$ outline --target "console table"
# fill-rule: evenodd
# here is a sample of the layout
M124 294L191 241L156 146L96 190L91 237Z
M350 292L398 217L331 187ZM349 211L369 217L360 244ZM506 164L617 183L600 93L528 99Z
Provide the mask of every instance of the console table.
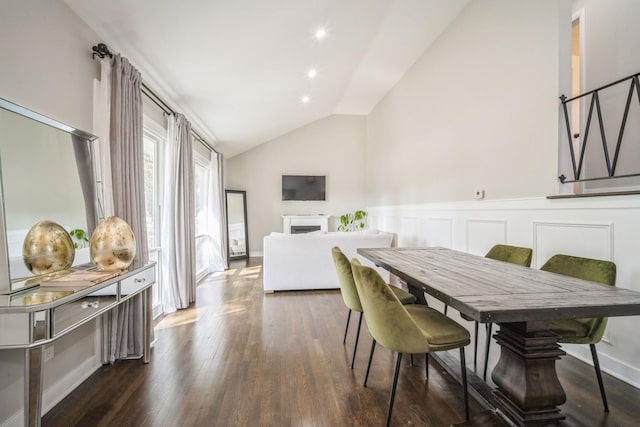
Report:
M155 262L149 264L88 287L37 287L9 295L0 295L0 349L24 349L24 414L25 426L39 426L41 419L44 361L44 347L65 334L109 311L120 304L136 295L142 295L145 322L143 360L147 364L150 356L150 341L152 324L151 311L151 287L155 281Z

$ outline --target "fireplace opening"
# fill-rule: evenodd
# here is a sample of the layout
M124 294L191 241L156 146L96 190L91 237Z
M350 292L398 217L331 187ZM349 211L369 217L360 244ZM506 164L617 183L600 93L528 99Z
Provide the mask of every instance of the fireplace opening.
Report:
M318 225L291 225L291 234L298 234L307 233L315 231L320 231L322 226Z

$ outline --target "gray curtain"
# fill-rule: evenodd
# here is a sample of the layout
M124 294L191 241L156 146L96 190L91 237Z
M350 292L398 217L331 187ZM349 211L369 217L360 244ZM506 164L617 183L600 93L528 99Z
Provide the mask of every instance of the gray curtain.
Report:
M187 307L196 300L195 235L195 201L193 142L190 122L181 114L173 114L168 117L167 139L165 148L164 193L164 205L161 228L162 266L162 283L160 296L164 313L170 313Z
M218 153L218 166L217 170L218 174L218 186L216 190L220 201L219 208L221 235L221 251L222 263L225 269L228 268L228 254L227 250L228 246L227 222L226 215L226 204L224 174L223 168L224 160L223 153Z
M132 229L136 239L136 255L130 269L135 269L148 263L148 251L145 214L143 164L143 129L141 75L127 60L118 54L113 60L110 132L110 149L112 180L114 203L114 214L128 223ZM106 335L106 362L113 363L116 359L141 357L143 353L143 343L145 319L143 313L143 295L138 295L122 304L112 311L111 319Z
M95 203L96 197L95 190L95 186L93 185L94 177L90 148L90 141L72 134L71 138L82 191L85 204L85 211L87 222L87 235L91 236L97 223L96 212L97 211Z

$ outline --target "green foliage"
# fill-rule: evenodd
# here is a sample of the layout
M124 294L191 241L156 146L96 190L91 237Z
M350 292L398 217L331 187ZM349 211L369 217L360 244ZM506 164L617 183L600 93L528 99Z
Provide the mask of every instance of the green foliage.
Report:
M79 229L72 229L69 233L76 249L83 248L87 246L89 242L88 236L85 230Z
M337 229L340 231L353 231L365 228L366 222L367 212L362 210L358 210L353 213L344 214L340 216L340 224Z

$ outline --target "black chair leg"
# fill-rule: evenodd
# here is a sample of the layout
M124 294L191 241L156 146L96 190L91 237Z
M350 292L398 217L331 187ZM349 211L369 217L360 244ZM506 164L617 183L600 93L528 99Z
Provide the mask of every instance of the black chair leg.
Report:
M425 377L428 381L429 375L429 354L427 353L425 353Z
M484 365L483 378L486 383L487 377L488 362L490 346L492 339L491 335L492 331L492 323L487 323L486 326L486 339L485 358Z
M467 380L466 366L465 355L464 347L461 347L460 350L461 372L463 391L465 411L465 420L467 421L470 419L469 412L468 389Z
M368 364L364 381L364 387L366 387L369 374L373 356L376 344L375 338L372 342Z
M387 417L386 425L387 427L390 425L391 417L393 406L395 395L397 382L399 374L401 360L402 358L402 353L398 353L396 366L394 376L391 392Z
M474 371L477 371L477 359L478 341L479 335L478 337L479 327L479 322L475 321L474 324L474 334L475 332L474 339Z
M359 320L357 330L355 341L354 348L351 365L351 369L353 369L355 360L358 343L361 326L362 321L363 317L363 312L360 312Z
M348 314L345 330L343 341L343 344L346 343L346 339L349 325L350 321L350 319L352 311L353 310L349 309Z
M414 366L413 355L414 354L410 354L410 366L412 367Z
M447 315L448 307L449 306L445 304L444 307L444 314Z
M606 396L603 382L598 358L596 349L595 344L590 344L590 348L594 365L599 386L604 408L604 412L609 412L609 410Z

